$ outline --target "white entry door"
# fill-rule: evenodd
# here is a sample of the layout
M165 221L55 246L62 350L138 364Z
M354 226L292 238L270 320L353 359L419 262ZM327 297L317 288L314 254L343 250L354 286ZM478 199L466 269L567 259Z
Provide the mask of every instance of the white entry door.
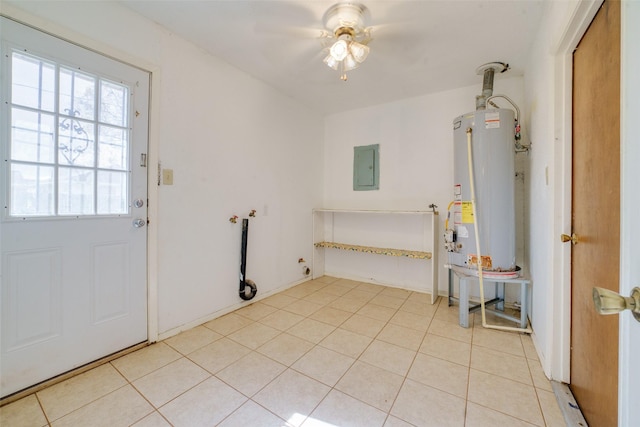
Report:
M2 213L0 225L1 283L0 395L5 396L125 348L147 340L147 276L146 243L147 203L146 160L148 121L149 75L143 71L6 19L0 16L1 52L1 183Z

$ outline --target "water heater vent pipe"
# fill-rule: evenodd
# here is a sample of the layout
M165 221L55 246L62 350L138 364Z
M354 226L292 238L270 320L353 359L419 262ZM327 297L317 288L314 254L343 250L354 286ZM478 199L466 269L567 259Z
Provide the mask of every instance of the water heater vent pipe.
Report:
M487 99L493 95L493 90L494 76L496 72L504 73L509 69L509 65L501 62L492 62L480 66L476 70L477 75L483 75L483 84L482 95L476 96L476 110L482 110L486 109Z

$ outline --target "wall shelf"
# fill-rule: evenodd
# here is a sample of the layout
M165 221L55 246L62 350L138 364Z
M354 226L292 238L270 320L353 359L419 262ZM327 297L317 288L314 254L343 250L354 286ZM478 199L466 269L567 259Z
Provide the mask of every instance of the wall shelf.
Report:
M324 253L326 249L403 258L432 263L427 277L421 277L420 282L426 284L426 291L431 293L431 304L436 303L438 296L438 265L437 261L438 245L438 212L434 210L427 211L322 209L313 209L313 242L314 246L313 267L313 278L319 277L325 274L325 261L328 256ZM372 273L368 270L357 275L368 278Z
M388 256L405 257L415 259L432 259L432 252L408 250L403 249L383 248L340 243L323 241L314 243L316 248L320 247L352 251L356 252L369 253Z

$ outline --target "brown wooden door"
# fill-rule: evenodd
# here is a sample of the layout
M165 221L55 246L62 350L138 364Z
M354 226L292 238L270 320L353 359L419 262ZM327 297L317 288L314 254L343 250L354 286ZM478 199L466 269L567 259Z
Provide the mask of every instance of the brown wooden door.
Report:
M618 316L602 316L595 313L591 289L597 285L619 292L620 203L620 1L606 0L574 52L573 89L573 145L572 226L580 241L572 251L571 382L570 387L590 427L617 427L618 377Z

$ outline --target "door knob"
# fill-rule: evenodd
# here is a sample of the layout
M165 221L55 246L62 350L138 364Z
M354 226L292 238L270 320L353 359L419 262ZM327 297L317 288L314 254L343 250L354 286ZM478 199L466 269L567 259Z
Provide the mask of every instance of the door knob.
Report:
M640 287L634 287L630 297L624 297L613 291L598 287L594 287L592 293L593 298L596 310L599 314L605 315L618 313L627 309L631 310L636 320L640 321Z
M133 226L137 228L140 228L146 225L146 221L145 220L141 218L138 218L133 220Z
M569 242L569 241L574 245L578 244L579 240L578 236L574 233L570 236L566 234L561 234L561 240L564 244L564 242Z

